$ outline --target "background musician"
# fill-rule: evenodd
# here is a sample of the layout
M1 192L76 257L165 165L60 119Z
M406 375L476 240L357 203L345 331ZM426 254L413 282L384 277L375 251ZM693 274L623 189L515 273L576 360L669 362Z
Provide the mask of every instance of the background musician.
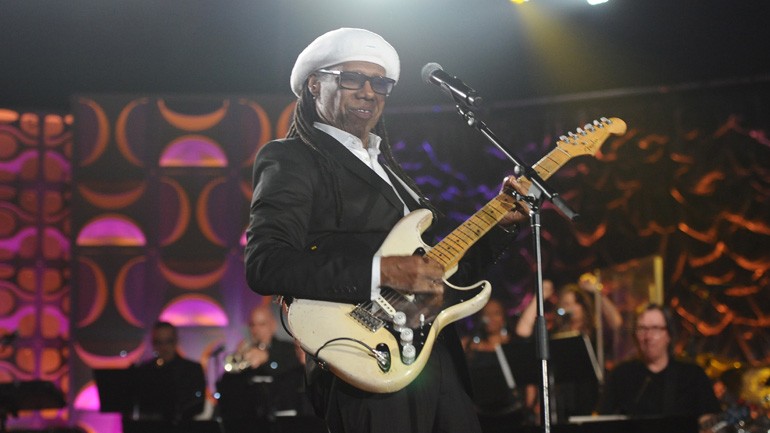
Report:
M239 343L236 352L227 357L225 367L226 371L217 383L217 389L220 395L218 406L219 413L228 432L252 431L255 425L271 420L277 415L290 415L307 414L304 392L304 379L303 368L293 343L276 339L277 321L271 308L268 304L255 307L249 314L248 327L248 337Z
M143 420L158 420L176 422L190 420L204 409L206 390L205 378L201 364L182 357L178 347L178 333L176 327L169 322L159 321L154 324L151 333L154 358L138 365L139 380L137 386L139 410L139 418Z
M602 292L593 275L587 274L580 278L578 284L566 284L555 293L553 282L549 280L543 280L543 295L553 309L545 314L550 315L549 330L551 337L582 334L588 336L594 348L597 348L597 323L595 301L600 295L602 304L601 318L609 331L616 331L622 327L623 320L618 310L609 298ZM600 384L596 378L582 378L571 380L564 380L557 384L553 393L557 417L562 420L578 415L589 415L594 411L599 400ZM536 300L534 296L523 312L515 328L516 335L527 338L532 335L536 317ZM530 384L525 394L525 405L536 413L539 409L537 391Z
M619 364L610 374L606 383L599 412L603 414L623 414L636 417L655 416L697 416L704 425L720 411L720 406L715 396L711 382L701 367L695 364L674 359L672 348L674 332L673 321L668 310L655 303L641 306L637 313L634 325L634 336L638 350L638 358Z
M511 365L503 348L511 342L506 312L502 302L492 297L476 317L478 325L472 337L464 339L473 388L473 400L485 433L510 431L511 427L525 423L521 393L514 379Z

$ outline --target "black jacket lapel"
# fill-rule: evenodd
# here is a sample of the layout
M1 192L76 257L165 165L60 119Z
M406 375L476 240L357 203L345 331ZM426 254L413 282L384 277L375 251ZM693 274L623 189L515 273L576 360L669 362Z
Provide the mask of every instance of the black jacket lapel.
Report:
M327 134L323 133L324 139L324 146L338 163L351 172L366 182L379 192L394 206L402 212L404 204L396 194L393 188L368 166L356 157L343 145Z

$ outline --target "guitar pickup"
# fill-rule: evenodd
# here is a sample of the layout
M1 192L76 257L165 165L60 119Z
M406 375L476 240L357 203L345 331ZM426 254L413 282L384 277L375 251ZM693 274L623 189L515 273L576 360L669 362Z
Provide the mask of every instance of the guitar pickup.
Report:
M387 314L392 320L397 312L394 307L382 296L378 295L374 300L376 304L380 306L386 315Z
M350 313L347 314L371 332L375 332L384 326L385 322L375 316L368 310L360 306L356 306Z

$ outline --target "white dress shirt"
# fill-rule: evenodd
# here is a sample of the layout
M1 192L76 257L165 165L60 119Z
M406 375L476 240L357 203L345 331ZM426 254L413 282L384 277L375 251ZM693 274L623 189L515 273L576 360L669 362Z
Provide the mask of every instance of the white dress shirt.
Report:
M347 132L327 124L316 122L313 125L318 129L326 133L334 138L338 141L355 156L370 168L387 183L390 185L403 204L403 214L406 215L410 211L396 189L382 166L378 161L378 157L380 153L379 147L382 138L370 132L369 139L369 147L365 148L362 141L357 137ZM371 300L380 295L380 256L374 255L372 263ZM408 192L415 197L417 196L402 181L402 184Z

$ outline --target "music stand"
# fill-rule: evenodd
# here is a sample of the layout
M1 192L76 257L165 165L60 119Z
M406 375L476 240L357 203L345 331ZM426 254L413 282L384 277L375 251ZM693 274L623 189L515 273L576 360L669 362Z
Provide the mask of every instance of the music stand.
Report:
M63 393L51 381L33 380L31 381L13 382L0 384L0 432L6 432L6 422L9 414L17 416L19 410L36 410L58 408L64 407L66 403Z
M575 332L554 334L550 340L551 354L550 360L555 383L593 380L602 381L602 373L590 340L587 335ZM517 385L526 384L537 384L539 380L540 363L537 359L533 340L515 340L503 346L503 350L510 364Z
M601 371L590 340L587 335L577 332L554 334L550 342L552 371L553 375L556 421L561 422L567 421L572 415L588 415L594 410L599 399L599 388L601 381Z
M568 413L572 408L584 403L589 403L591 398L598 398L598 385L602 379L602 374L590 340L587 336L578 332L554 334L549 341L550 351L549 366L549 373L552 378L552 384L557 388L551 395L550 403L557 410L552 410L557 419L567 419ZM517 386L522 386L528 384L538 384L541 379L541 366L536 354L534 339L514 341L502 347L511 367ZM568 397L575 397L574 393L586 390L587 383L590 389L595 391L595 395L577 395L578 401Z
M515 382L518 387L528 384L539 384L541 379L540 376L540 362L537 358L534 342L531 338L524 340L511 340L509 343L502 346L503 351L509 363Z
M595 381L601 384L604 378L591 342L588 336L579 332L553 334L550 341L551 351L551 361L554 372L554 379L555 383Z
M100 412L116 412L120 413L124 416L130 416L134 410L137 403L136 399L138 379L137 370L133 368L126 369L93 369L93 375L96 383L100 404Z

